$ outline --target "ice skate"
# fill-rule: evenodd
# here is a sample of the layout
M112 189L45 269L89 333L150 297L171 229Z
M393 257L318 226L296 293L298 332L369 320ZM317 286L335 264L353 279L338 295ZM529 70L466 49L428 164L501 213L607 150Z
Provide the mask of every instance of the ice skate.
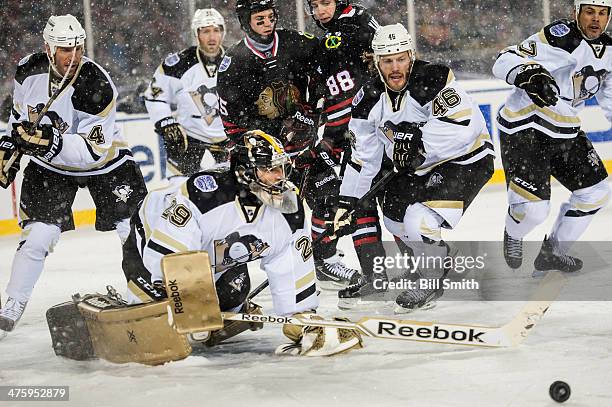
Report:
M533 277L543 277L548 271L555 270L567 273L573 273L581 270L583 266L582 260L557 251L549 238L545 237L545 238L540 251L534 262L534 267L535 269L532 274Z
M523 243L522 239L513 239L504 229L503 251L505 260L508 266L513 269L517 269L521 266L523 257Z
M321 289L328 290L337 290L345 288L351 284L351 279L359 274L357 270L348 267L341 261L344 255L341 251L337 251L335 255L327 259L315 261L315 266L318 285Z
M382 301L385 301L385 295L387 292L387 287L383 285L388 281L386 272L374 273L373 277L369 278L365 276L356 274L348 287L338 291L338 308L344 310L349 310L355 308L364 308L371 307L375 305L380 305Z
M442 296L445 289L441 288L431 288L423 289L417 288L413 290L406 290L399 295L396 300L396 306L394 311L396 314L409 313L418 310L426 310L434 308L436 304L436 300Z
M11 297L7 297L9 298L0 311L0 340L8 334L6 333L13 331L13 330L19 321L25 310L26 304L27 306L27 301L23 302L17 301Z

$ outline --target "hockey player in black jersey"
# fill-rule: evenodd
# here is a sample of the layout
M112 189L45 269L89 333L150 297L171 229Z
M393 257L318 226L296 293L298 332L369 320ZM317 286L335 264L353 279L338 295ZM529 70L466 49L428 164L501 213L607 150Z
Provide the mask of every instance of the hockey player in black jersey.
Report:
M612 38L605 32L610 20L612 0L574 0L574 20L559 20L548 25L519 44L502 50L493 68L494 75L515 87L498 116L502 160L507 184L509 205L506 217L504 239L504 257L511 268L520 268L523 258L522 239L547 218L550 210L551 175L572 192L568 202L563 203L551 232L544 240L541 250L534 263L534 277L551 270L574 272L582 268L582 260L567 254L569 248L584 232L598 211L609 203L611 194L607 172L601 159L583 131L578 113L583 109L587 100L595 96L609 121L612 121L612 55L608 48L612 46Z
M163 139L167 158L166 175L170 178L183 175L188 176L200 170L203 165L228 165L225 145L226 137L220 115L217 91L217 71L224 54L222 43L226 32L224 18L216 9L197 9L191 22L191 32L199 44L169 55L157 69L145 94L145 104L156 131ZM176 112L173 116L171 105L176 105ZM210 156L205 156L206 152L210 152Z
M327 166L330 160L336 165L342 164L340 175L344 174L344 167L350 159L350 144L348 134L348 125L351 115L352 99L370 75L365 55L371 52L371 41L376 30L379 26L374 17L360 5L354 4L349 0L308 0L308 10L319 27L325 31L319 42L317 61L317 68L320 78L321 92L324 96L323 117L325 124L322 140L311 152L311 166ZM363 205L353 220L352 237L363 275L371 276L373 272L373 258L385 255L381 242L382 232L375 198ZM313 238L323 232L335 214L341 181L341 177L328 180L328 189L334 192L319 195L315 199L321 200L320 207L328 208L313 217ZM328 265L320 261L317 265L317 274L321 281L335 278ZM327 244L318 248L331 253L335 245ZM344 279L346 283L355 282L359 275L355 274ZM329 243L329 237L323 240Z
M327 227L319 219L333 219L333 213L330 207L316 197L336 195L332 186L337 177L331 165L324 163L315 169L306 169L310 164L308 149L315 143L317 135L318 121L311 106L316 99L313 82L316 72L317 39L313 35L277 28L278 18L274 0L238 0L236 10L242 28L246 35L243 40L229 48L219 68L218 89L221 104L220 108L226 132L229 138L236 139L248 129L257 128L272 134L278 134L288 154L293 158L298 169L293 179L313 212L313 226L318 229ZM317 246L332 246L327 250L318 247L315 251L315 258L318 264L324 265L329 272L329 281L322 281L322 288L342 287L356 271L345 266L335 248L335 243L328 240Z
M376 32L372 44L374 64L379 76L371 79L360 90L354 98L349 129L354 140L352 156L342 179L340 205L334 224L337 231L351 221L342 218L371 187L373 178L380 170L385 153L392 160L397 173L393 182L386 185L383 206L384 221L387 229L413 251L413 256L443 258L449 254L448 247L442 240L442 228L455 228L479 191L493 174L493 147L484 118L478 106L456 80L450 68L417 59L410 35L401 24L380 27ZM401 293L396 299L397 310L402 311L430 306L442 293L442 289L433 287L422 288L418 282L416 288ZM339 303L347 307L364 299L385 285L365 279L339 293ZM443 278L445 269L423 269L412 275L416 282L420 278Z
M11 277L7 286L8 299L0 311L0 336L13 329L21 317L44 266L46 256L52 252L62 232L74 229L72 206L78 189L87 187L96 207L96 230L105 231L116 230L123 242L129 232L129 218L147 192L143 177L119 128L115 123L117 91L108 73L100 66L84 55L85 31L73 15L50 16L43 32L46 52L36 53L26 56L19 62L14 81L13 107L8 126L12 135L0 138L0 149L12 144L12 149L4 150L0 161L0 172L4 173L4 169L13 151L29 156L30 160L24 171L20 199L19 223L23 231L12 265ZM32 128L52 95L57 95L36 129ZM14 166L7 175L0 176L0 180L15 176Z

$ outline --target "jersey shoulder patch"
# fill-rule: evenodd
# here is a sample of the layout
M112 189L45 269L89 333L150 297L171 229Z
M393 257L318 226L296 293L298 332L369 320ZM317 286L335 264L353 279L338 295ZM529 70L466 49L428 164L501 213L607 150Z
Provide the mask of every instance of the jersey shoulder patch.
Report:
M227 55L225 55L222 60L219 66L218 71L219 72L225 72L230 66L232 61L232 57Z
M18 83L23 84L23 83L27 77L39 74L47 74L49 69L49 62L47 57L45 53L35 53L27 56L20 60L18 66L16 70L15 79Z
M283 214L283 215L289 226L293 234L300 229L304 229L305 215L305 210L303 204L302 199L298 199L298 209L295 213L287 214Z
M186 182L188 197L198 208L202 214L204 214L220 206L229 202L233 202L238 192L236 181L229 171L224 173L208 172L202 172L192 175Z
M558 20L544 27L543 32L548 44L554 47L562 49L571 54L580 44L583 38L575 22L573 21L562 19L564 20Z
M171 54L167 56L162 64L163 71L167 76L171 76L180 79L185 73L185 72L198 63L197 52L197 46L192 46L177 53Z
M97 64L89 60L84 62L73 85L75 90L72 96L73 105L76 110L93 115L98 115L106 110L114 101L115 96L113 87L106 73Z
M370 78L358 92L353 99L351 113L353 118L362 119L367 119L371 111L379 101L381 96L385 91L385 86L379 78Z
M434 99L439 92L445 87L452 78L452 72L450 68L446 66L437 64L432 64L428 62L420 60L416 60L412 68L409 79L408 88L411 97L417 101L422 107Z

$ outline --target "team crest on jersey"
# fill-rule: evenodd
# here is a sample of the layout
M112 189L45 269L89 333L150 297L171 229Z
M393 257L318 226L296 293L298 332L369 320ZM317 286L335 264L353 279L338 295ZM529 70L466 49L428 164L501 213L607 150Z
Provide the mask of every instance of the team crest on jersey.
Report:
M570 32L570 28L565 24L564 23L560 23L553 26L549 29L549 31L553 36L558 37L562 37L566 35Z
M224 57L219 66L218 71L219 72L223 72L227 71L227 70L231 64L232 58L229 56L224 56Z
M170 67L175 65L180 61L180 57L175 53L169 55L165 58L164 63L165 65Z
M206 124L210 126L218 115L219 100L215 86L209 88L204 83L195 91L189 92L197 108Z
M50 120L53 127L57 129L61 134L65 133L69 126L59 115L57 112L49 110L45 113L45 117L46 117ZM38 118L40 113L44 107L44 103L40 103L33 107L28 104L28 121L35 122Z
M286 107L298 103L301 99L301 95L299 89L294 85L290 83L286 84L282 82L272 82L272 84L264 88L255 104L257 106L259 115L264 116L271 120L278 118L280 116L284 116L288 113Z
M151 82L150 81L150 86L151 96L155 99L163 93L163 92L162 88L155 86L156 80L156 79L154 76Z
M575 106L592 97L597 93L607 77L608 73L604 68L595 72L594 66L589 65L582 68L579 72L575 73L573 77L574 93L574 100L573 105Z
M214 177L210 175L204 175L197 177L194 181L194 186L198 189L203 192L212 192L218 189L218 186Z
M325 41L325 47L328 49L336 49L341 46L342 42L342 38L339 33L335 33L338 35L328 35Z
M128 185L120 185L115 188L112 193L116 196L117 196L116 202L120 202L121 201L125 203L127 203L128 200L133 191L133 189Z
M588 158L590 163L592 167L599 167L601 163L601 161L598 155L594 149L591 149L588 153Z
M430 176L430 177L426 184L426 188L429 188L442 184L444 177L440 174L436 172Z
M362 100L365 94L364 88L362 87L358 92L353 99L352 104L353 106L357 106Z
M215 249L216 267L215 272L218 273L236 265L256 260L262 257L264 251L270 247L269 244L253 235L248 235L242 236L237 231L229 235L224 239L215 241Z

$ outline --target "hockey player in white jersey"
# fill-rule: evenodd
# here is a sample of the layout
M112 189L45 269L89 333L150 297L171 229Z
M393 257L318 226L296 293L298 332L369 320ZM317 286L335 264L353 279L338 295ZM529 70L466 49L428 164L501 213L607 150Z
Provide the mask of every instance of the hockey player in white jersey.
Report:
M520 268L523 258L522 239L547 217L550 210L550 179L551 175L572 192L570 200L562 204L557 219L549 236L545 238L541 250L534 263L536 276L550 270L573 272L582 269L582 261L567 254L568 249L584 232L597 212L610 201L610 190L605 167L590 141L582 130L578 113L585 105L585 101L595 95L608 120L612 120L612 53L606 49L612 45L610 36L604 32L610 20L611 0L575 0L574 20L559 20L548 25L519 44L502 50L493 68L494 75L515 86L498 117L502 158L508 190L509 207L505 222L504 253L506 261L511 268Z
M83 55L86 34L78 20L70 15L50 17L43 31L46 52L32 54L19 61L14 82L13 107L8 125L12 135L1 138L0 145L13 144L10 154L4 154L0 163L3 172L13 151L29 156L30 160L24 171L20 198L19 223L23 231L12 265L11 276L7 288L8 298L0 311L0 334L12 331L23 313L37 280L42 272L46 256L53 251L61 232L74 229L72 206L78 189L87 187L97 209L95 229L102 231L116 230L123 242L129 233L129 219L146 193L144 181L125 140L115 122L117 90L105 69ZM56 90L60 91L36 129L32 128L44 106ZM12 170L1 178L14 177L14 165Z
M224 50L222 44L226 30L224 18L216 9L197 9L191 22L191 31L197 41L197 45L169 55L157 69L145 94L145 105L157 132L163 139L167 156L166 173L169 178L178 175L190 175L201 170L201 166L211 165L210 159L214 159L214 165L228 165L226 148L223 143L227 140L219 113L219 102L217 94L217 72L224 55ZM174 116L170 105L176 105L176 111ZM207 150L211 156L205 156Z
M450 68L416 59L414 47L410 35L401 24L380 27L376 32L372 42L375 66L380 78L371 79L355 96L349 128L353 144L352 160L347 167L341 187L340 208L336 215L335 226L336 231L351 221L340 219L371 187L373 177L379 172L384 154L391 158L398 174L385 188L383 211L385 225L390 232L401 239L415 255L446 256L448 247L442 240L441 228L455 228L463 214L479 191L492 176L494 152L489 133L479 107L457 82ZM442 289L417 289L404 291L396 299L399 311L425 307L442 294ZM340 303L347 307L376 290L373 282L366 279L339 292ZM375 274L373 280L385 278Z
M297 195L294 186L288 181L291 163L279 140L259 130L246 132L231 152L231 170L223 172L198 172L184 182L149 194L138 212L132 217L130 237L124 246L123 268L128 282L128 299L132 304L160 300L167 297L162 282L161 259L166 255L194 250L206 250L209 254L214 272L221 311L257 312L258 308L245 301L250 289L250 280L247 267L248 262L261 260L260 267L267 273L275 313L288 316L298 313L312 315L319 304L309 229L302 202ZM361 346L358 333L343 330L286 326L284 332L292 340L291 344L279 347L278 353L294 353L304 355L333 354ZM241 322L243 329L236 329L234 321L223 329L238 333L249 328L249 324ZM226 338L228 333L213 333L212 338L219 336Z

